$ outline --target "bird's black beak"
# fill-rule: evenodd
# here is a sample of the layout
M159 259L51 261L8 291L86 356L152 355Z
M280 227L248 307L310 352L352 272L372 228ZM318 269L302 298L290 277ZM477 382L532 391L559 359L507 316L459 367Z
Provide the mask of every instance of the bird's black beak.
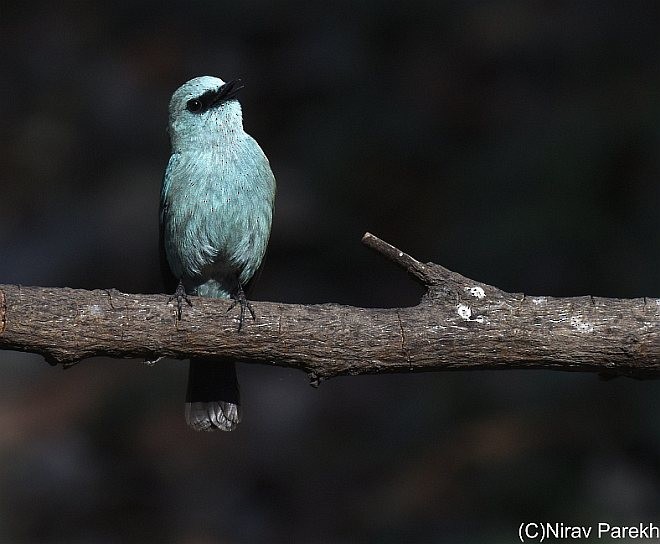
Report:
M236 97L239 91L244 88L244 86L241 81L241 79L236 79L226 83L219 88L215 97L212 102L212 106L218 105L222 103L226 102Z

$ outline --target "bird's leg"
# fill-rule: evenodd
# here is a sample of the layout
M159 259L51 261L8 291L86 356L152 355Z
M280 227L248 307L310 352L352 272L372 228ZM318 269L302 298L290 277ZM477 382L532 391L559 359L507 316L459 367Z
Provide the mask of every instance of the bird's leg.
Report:
M180 321L182 314L182 305L184 300L188 305L192 307L192 302L186 293L182 280L179 280L175 293L168 298L168 304L176 299L177 309L177 320Z
M240 310L238 332L240 332L244 321L245 309L247 308L251 315L253 320L256 319L254 311L249 301L248 301L242 286L240 282L238 282L238 289L234 298L233 302L227 310L227 313L234 308L238 304L240 304Z

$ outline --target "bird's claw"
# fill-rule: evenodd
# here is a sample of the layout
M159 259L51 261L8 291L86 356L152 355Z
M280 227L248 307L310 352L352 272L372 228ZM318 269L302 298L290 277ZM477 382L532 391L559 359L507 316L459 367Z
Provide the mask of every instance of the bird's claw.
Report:
M238 332L240 332L243 325L245 314L246 307L254 321L256 317L253 307L247 299L243 290L240 286L237 296L227 310L227 313L233 309L237 304L240 304L240 310L239 319Z
M177 321L181 321L182 313L183 300L192 308L192 302L186 293L185 288L181 280L180 280L177 286L175 293L168 298L168 304L176 299L177 315Z

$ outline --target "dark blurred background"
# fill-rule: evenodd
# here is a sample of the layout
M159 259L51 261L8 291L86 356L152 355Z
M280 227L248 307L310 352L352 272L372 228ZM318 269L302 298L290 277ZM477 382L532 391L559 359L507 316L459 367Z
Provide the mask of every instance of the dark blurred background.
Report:
M205 74L244 79L244 124L269 156L279 187L268 261L253 298L296 303L338 302L370 308L415 305L421 291L404 273L359 244L367 229L415 256L510 291L561 296L584 294L614 297L659 296L660 3L635 1L446 1L214 2L34 2L0 6L0 172L0 282L161 293L157 248L159 188L168 155L167 106L171 93L188 78ZM300 371L244 365L240 368L245 420L235 433L194 434L185 427L182 408L188 363L167 360L150 368L135 361L92 359L65 372L47 366L40 357L0 351L0 542L154 542L455 543L512 542L521 521L578 523L659 521L660 491L660 384L622 379L602 383L593 375L531 371L418 374L337 378L314 390Z

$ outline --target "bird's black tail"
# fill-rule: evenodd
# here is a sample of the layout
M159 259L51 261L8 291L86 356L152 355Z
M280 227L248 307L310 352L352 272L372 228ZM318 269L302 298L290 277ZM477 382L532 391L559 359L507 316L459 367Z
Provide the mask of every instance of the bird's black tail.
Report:
M241 418L239 388L234 362L222 360L191 359L189 370L188 386L186 400L186 420L189 426L196 430L204 430L209 431L217 428L226 431L231 431L237 426Z

